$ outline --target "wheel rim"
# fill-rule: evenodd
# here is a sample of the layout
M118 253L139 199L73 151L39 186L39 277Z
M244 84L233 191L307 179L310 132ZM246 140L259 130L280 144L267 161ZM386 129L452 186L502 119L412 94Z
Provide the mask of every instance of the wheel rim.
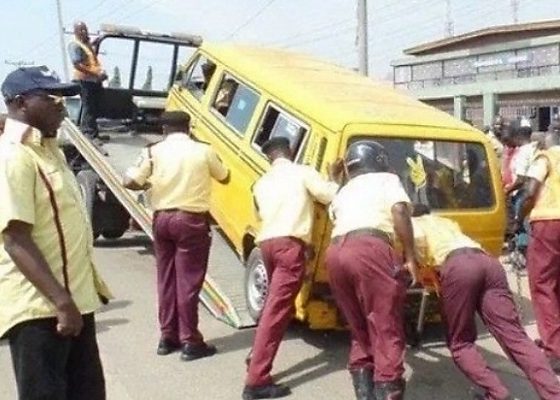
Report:
M263 262L259 261L257 265L253 269L250 273L248 281L248 300L251 308L259 313L262 311L268 290L268 277L266 269Z

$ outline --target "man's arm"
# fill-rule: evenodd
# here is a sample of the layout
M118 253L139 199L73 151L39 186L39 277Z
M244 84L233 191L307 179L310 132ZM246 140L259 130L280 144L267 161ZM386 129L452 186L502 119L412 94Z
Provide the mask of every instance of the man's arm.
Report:
M148 149L144 149L141 154L135 166L128 169L123 177L122 185L126 188L132 190L148 190L152 185L147 181L152 174L153 170L153 161L151 157L151 153Z
M517 213L515 216L515 220L516 224L520 224L533 209L536 202L539 191L542 185L540 181L534 178L528 178L526 183L524 187L524 191L521 198Z
M220 183L225 184L229 183L230 177L230 171L226 168L221 160L217 155L213 149L209 147L207 154L207 159L211 176L215 179Z
M64 336L77 336L83 327L83 323L81 315L71 296L60 283L56 280L42 254L33 240L31 235L32 225L19 221L11 220L7 227L2 233L4 241L5 250L21 272L39 291L43 295L55 306L58 320L57 329L60 334Z
M413 279L412 286L418 281L418 270L415 251L414 237L409 204L402 202L400 202L393 205L391 209L395 233L403 247L405 262L405 266L409 271Z
M311 167L306 167L304 180L305 186L308 191L315 200L325 205L329 204L333 199L339 187L337 183L324 179L316 170ZM330 172L331 176L335 174L335 172Z

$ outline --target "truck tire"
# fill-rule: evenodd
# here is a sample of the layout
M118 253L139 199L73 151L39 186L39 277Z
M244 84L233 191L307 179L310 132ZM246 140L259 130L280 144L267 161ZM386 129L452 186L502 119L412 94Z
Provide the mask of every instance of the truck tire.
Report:
M81 191L90 220L92 227L94 239L96 239L100 234L99 230L95 228L94 219L94 205L96 201L97 195L97 185L99 178L97 174L93 170L89 169L85 169L77 173L76 178L80 187Z
M117 239L123 236L127 229L123 229L119 230L115 229L110 229L112 230L104 230L102 233L103 237L107 239Z
M261 314L268 291L269 282L269 278L263 261L261 252L259 248L255 247L251 252L246 262L245 277L245 282L244 282L246 306L249 314L254 321L257 322Z

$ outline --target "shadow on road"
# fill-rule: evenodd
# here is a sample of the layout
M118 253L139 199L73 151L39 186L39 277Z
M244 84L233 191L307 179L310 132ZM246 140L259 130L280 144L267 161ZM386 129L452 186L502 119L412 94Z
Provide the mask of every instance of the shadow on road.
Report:
M105 313L111 311L126 308L132 304L132 301L128 300L113 300L109 302L109 303L105 305L96 313L97 315Z
M107 331L116 326L128 324L130 320L126 318L109 318L107 319L97 319L96 322L96 329L97 333L101 333Z
M94 243L95 247L102 248L116 248L123 249L121 248L139 247L152 248L152 243L151 239L147 236L141 233L132 233L122 238L116 239L97 239Z

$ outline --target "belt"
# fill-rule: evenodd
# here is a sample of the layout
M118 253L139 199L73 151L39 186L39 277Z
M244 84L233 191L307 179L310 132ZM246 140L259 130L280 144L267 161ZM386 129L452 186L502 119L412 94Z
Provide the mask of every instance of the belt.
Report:
M349 232L343 235L340 235L332 238L331 243L337 244L343 241L348 238L353 237L366 236L370 236L375 237L382 240L391 246L394 244L389 234L381 230L373 228L363 228L361 229L357 229Z
M487 253L483 250L478 248L466 247L462 247L464 248L459 248L452 251L446 256L444 263L449 261L452 257L463 255L474 254L485 254Z
M173 213L177 212L198 216L204 216L208 214L208 212L192 212L184 210L177 208L171 208L167 209L156 210L153 215L156 215L160 213Z

